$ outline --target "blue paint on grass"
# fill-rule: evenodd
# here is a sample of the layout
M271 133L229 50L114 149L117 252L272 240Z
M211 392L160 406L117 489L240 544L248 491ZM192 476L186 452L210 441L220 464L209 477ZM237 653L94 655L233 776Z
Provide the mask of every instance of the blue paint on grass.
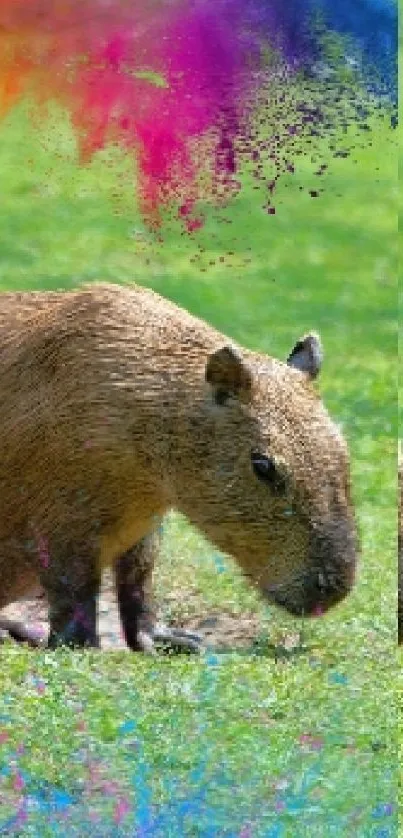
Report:
M340 835L350 828L349 813L324 811L324 805L312 793L326 774L323 750L306 768L301 763L301 752L298 747L287 763L287 782L263 804L256 796L256 772L245 767L245 776L235 778L226 766L217 767L207 751L183 779L163 777L167 802L156 804L153 794L153 770L147 761L142 744L138 738L136 720L128 719L118 727L118 737L123 739L136 731L136 749L127 749L125 754L132 786L128 811L118 824L115 819L109 825L111 798L107 801L101 791L100 799L94 799L93 804L99 811L103 829L98 833L124 838L163 838L170 834L184 835L196 827L199 838L252 838L256 835L266 838L285 838L290 829L296 836L302 828L307 835L322 821L327 835ZM17 834L23 823L30 828L29 834L41 836L45 823L54 835L97 835L97 828L85 808L91 802L80 793L75 796L46 782L39 783L18 769L23 784L16 813L0 824L0 834ZM207 697L210 706L221 674L222 662L217 655L206 655L207 666L203 668L198 685L200 724L199 729L204 730L209 726L208 711L204 716L204 703ZM376 838L389 838L393 833L393 819L396 815L394 803L380 802L365 814L378 824ZM0 775L7 783L18 765L18 753L8 754L7 764L0 766ZM348 680L334 672L335 682L343 684Z

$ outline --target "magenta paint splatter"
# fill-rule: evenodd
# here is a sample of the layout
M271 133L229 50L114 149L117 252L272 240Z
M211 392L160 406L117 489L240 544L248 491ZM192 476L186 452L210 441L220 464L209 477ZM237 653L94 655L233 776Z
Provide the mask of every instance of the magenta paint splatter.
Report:
M303 746L307 747L312 750L316 751L322 749L325 743L323 739L319 737L315 737L314 735L310 734L301 734L299 738L299 743Z
M50 564L50 556L48 542L46 538L38 534L37 539L37 547L41 564L46 570Z
M78 605L77 605L74 612L73 619L73 620L81 623L85 627L89 627L89 623L88 618L82 606Z
M252 828L250 824L246 824L241 830L239 834L239 838L253 838L253 833Z
M113 815L113 819L116 824L121 824L122 822L131 811L132 807L128 799L123 797L124 798L119 798L115 806Z
M17 771L14 776L12 784L14 791L15 791L19 792L23 790L25 786L25 783L23 778L21 774Z
M295 172L299 155L323 146L336 155L349 154L346 149L334 147L335 129L354 124L367 135L370 113L383 106L387 114L396 101L397 8L394 2L369 0L352 13L351 4L344 0L335 7L331 0L269 0L176 0L150 5L137 0L127 4L113 0L2 0L0 7L0 116L26 95L34 97L39 108L54 99L68 109L76 136L79 161L84 164L111 141L133 155L137 170L136 189L141 210L150 224L159 224L166 209L175 207L188 232L194 232L204 223L199 204L226 202L242 188L239 174L247 164L257 181L276 183L281 175ZM329 37L340 40L339 52L327 48ZM42 110L36 110L41 125Z

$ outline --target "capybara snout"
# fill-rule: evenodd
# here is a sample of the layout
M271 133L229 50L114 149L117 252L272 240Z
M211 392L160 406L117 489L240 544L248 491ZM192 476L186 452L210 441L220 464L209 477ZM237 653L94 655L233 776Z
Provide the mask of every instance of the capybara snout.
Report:
M311 540L309 558L305 571L283 584L272 586L266 592L271 600L296 616L320 616L346 597L353 587L355 577L358 543L353 522L336 527L336 532L330 532L325 535L316 532Z

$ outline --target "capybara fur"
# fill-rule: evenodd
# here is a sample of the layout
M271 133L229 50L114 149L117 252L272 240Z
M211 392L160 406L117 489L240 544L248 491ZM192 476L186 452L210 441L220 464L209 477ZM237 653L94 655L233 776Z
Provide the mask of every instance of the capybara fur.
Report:
M102 569L114 565L120 614L127 643L134 650L152 650L159 636L151 606L152 571L159 546L161 519L170 508L178 509L217 547L233 557L249 579L266 598L298 616L320 614L344 598L353 586L357 557L357 538L350 492L348 453L344 440L322 404L313 383L322 363L320 339L312 333L297 341L286 363L242 348L200 320L146 288L100 284L69 292L2 293L0 306L0 609L41 585L49 598L50 644L97 645L96 604ZM160 636L188 649L197 646L196 636L160 629Z

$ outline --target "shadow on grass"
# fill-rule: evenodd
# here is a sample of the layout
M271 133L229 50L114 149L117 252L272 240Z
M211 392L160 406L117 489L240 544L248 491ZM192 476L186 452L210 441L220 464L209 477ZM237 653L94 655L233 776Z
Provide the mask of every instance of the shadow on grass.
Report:
M290 646L282 643L271 643L263 638L257 638L248 645L240 647L239 645L225 645L214 643L209 643L202 646L200 654L209 661L212 655L218 660L228 656L266 658L279 662L284 662L296 660L309 654L312 650L305 642L299 642ZM170 646L161 643L156 644L159 654L166 656L188 655L193 656L194 652L182 649L175 650Z

